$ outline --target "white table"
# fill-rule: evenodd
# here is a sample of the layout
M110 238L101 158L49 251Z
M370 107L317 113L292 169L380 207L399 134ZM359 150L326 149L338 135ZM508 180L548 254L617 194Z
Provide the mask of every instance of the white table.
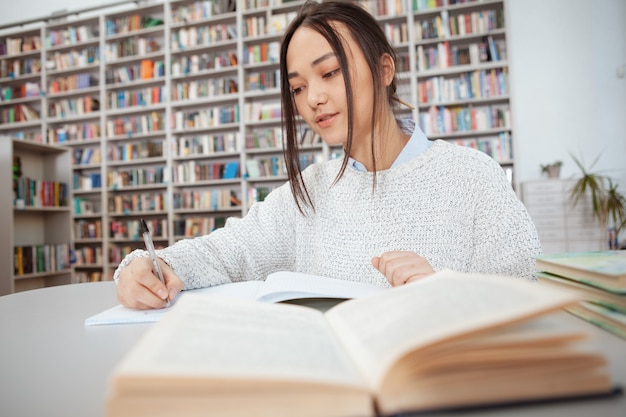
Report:
M11 417L80 417L96 417L104 415L104 402L106 394L108 377L114 366L147 329L149 325L141 324L110 326L84 326L85 318L116 305L115 284L111 282L67 285L23 292L0 297L0 351L0 416Z
M85 318L116 305L115 284L111 282L67 285L23 292L0 297L0 417L103 417L109 376L115 365L148 328L150 324L137 324L88 327L84 325ZM475 416L574 417L626 417L626 396L594 400L567 402L463 413L463 417ZM575 318L570 318L591 329L608 356L614 380L626 387L626 342ZM458 415L454 413L441 413L436 416Z

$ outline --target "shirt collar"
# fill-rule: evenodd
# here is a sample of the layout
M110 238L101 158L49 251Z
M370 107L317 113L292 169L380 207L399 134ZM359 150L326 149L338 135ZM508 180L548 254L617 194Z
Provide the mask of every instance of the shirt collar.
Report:
M421 130L412 119L407 118L400 120L400 127L405 134L410 134L411 136L409 140L392 165L391 169L415 158L427 150L432 144ZM364 164L350 157L347 165L360 172L366 172L367 170Z

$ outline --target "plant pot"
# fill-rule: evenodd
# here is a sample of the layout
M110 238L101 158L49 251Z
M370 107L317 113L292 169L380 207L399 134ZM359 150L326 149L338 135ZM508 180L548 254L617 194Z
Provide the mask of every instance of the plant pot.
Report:
M560 173L561 167L559 166L551 166L547 168L547 172L548 178L555 179L561 178L560 177Z

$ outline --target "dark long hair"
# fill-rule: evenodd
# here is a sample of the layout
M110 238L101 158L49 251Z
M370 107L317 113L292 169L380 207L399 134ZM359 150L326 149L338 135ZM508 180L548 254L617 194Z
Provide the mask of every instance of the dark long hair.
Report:
M327 40L338 59L344 79L348 109L348 129L343 161L335 182L341 178L346 169L353 141L353 125L354 117L353 110L354 98L348 61L343 43L332 24L337 23L343 24L362 51L372 75L374 96L371 122L372 134L370 145L374 156L374 128L386 106L380 104L387 102L389 107L393 107L396 99L396 76L386 88L382 84L381 57L387 53L393 60L395 65L397 61L396 53L375 18L358 5L350 1L328 1L320 3L309 0L301 8L298 14L286 29L281 46L280 57L281 98L283 121L283 128L285 132L284 149L284 156L291 189L298 208L304 214L303 207L314 209L313 204L301 174L298 144L298 129L297 112L287 75L286 59L288 47L296 30L301 27L307 27L321 34ZM374 157L373 161L374 173L374 188L376 179L376 161Z

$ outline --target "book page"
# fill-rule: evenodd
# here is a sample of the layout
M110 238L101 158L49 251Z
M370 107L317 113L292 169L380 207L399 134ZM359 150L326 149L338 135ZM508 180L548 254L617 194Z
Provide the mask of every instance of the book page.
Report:
M333 308L326 313L327 318L361 370L365 374L373 389L377 388L386 371L400 356L415 348L424 348L436 343L465 334L519 320L554 310L577 299L572 295L550 290L536 284L512 278L442 271L426 278L364 299L347 301Z
M85 323L86 326L106 325L117 324L150 323L159 321L171 308L171 306L161 309L155 309L141 310L126 308L120 304L96 314L86 318Z
M364 283L349 281L302 273L286 271L280 271L269 275L265 281L246 281L223 284L205 288L183 291L173 301L172 306L181 298L187 294L196 293L206 293L239 300L256 300L268 303L274 303L289 300L312 298L327 298L348 299L364 297L384 290L386 288ZM126 308L120 304L90 317L85 320L85 325L99 325L145 323L158 322L172 307L153 310L138 310Z
M204 293L217 295L231 299L244 300L255 300L260 287L265 283L262 281L244 281L185 291L180 292L177 297L173 300L170 307L160 309L140 310L127 308L121 305L115 306L85 319L85 325L89 326L98 325L124 324L143 323L153 323L158 321L182 298L189 294L196 293Z
M305 307L240 301L227 299L206 294L189 294L173 307L169 314L151 328L120 364L117 373L126 377L152 378L157 381L160 377L174 376L180 379L188 378L209 381L248 381L258 379L262 380L333 384L366 390L366 385L353 363L333 334L322 313Z
M256 299L260 301L273 303L282 301L306 298L328 298L349 299L365 297L385 290L387 288L365 283L344 280L302 273L286 271L279 271L268 276L263 286L259 287Z

